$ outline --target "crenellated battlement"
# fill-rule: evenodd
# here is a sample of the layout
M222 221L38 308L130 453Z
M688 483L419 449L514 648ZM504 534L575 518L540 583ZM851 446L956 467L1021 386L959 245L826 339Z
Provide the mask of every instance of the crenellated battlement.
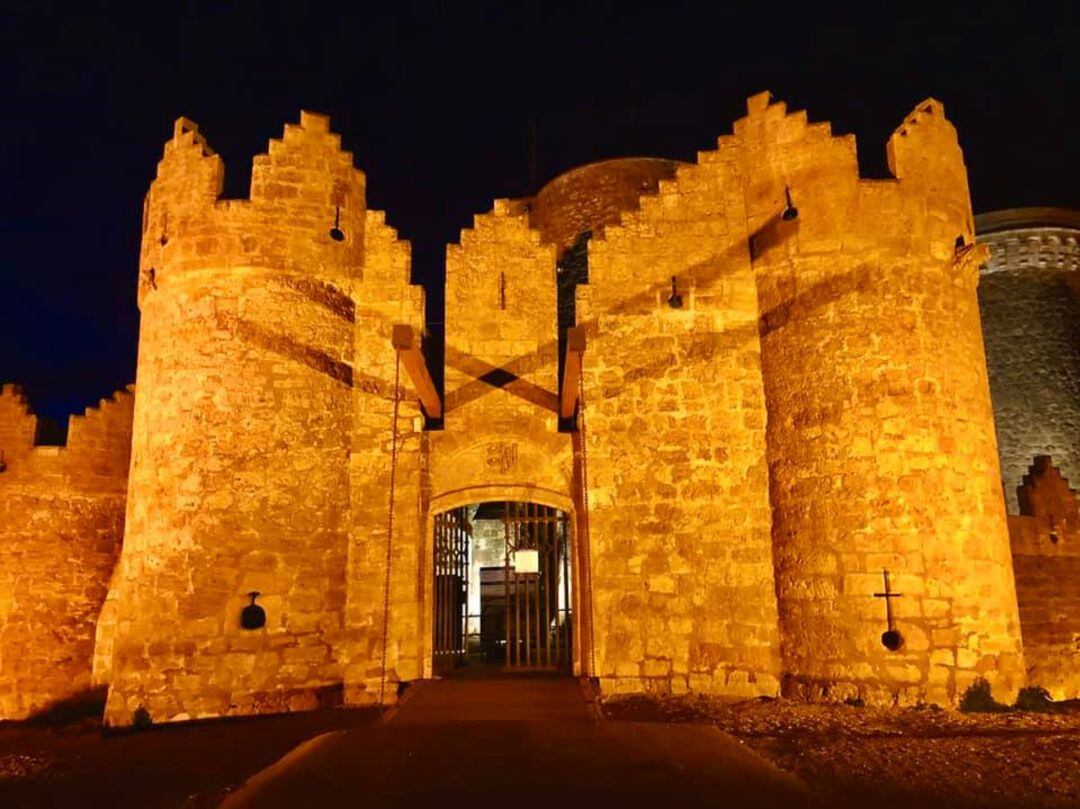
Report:
M804 254L814 252L887 250L908 255L929 254L938 259L950 258L958 246L969 245L974 240L966 173L955 130L944 116L944 107L932 98L920 103L886 143L887 162L894 179L863 179L858 172L857 143L853 135L835 136L828 125L808 123L805 113L788 113L784 104L771 102L769 94L761 94L748 100L748 115L734 124L734 144L739 150L747 183L748 215L752 232L767 224L783 207L786 188L800 212L797 239L788 241L789 248Z
M746 116L734 122L732 134L718 137L716 149L698 152L696 162L679 166L673 178L661 180L655 192L641 195L637 207L624 211L617 225L610 225L590 246L599 250L603 241L621 238L619 232L646 233L659 221L682 215L709 216L716 221L728 216L744 220L732 225L759 237L754 244L760 255L783 243L785 255L796 249L800 254L893 251L898 254L930 254L939 259L952 257L959 247L970 245L974 239L965 168L953 126L945 119L943 106L932 98L920 103L885 145L893 179L861 178L858 168L856 136L834 135L829 122L810 122L805 111L789 112L784 102L774 102L767 91L748 98ZM744 211L724 210L718 196L711 207L702 200L688 205L678 201L684 195L716 194L715 165L734 165L745 196ZM801 215L796 224L777 223L787 203L787 192ZM776 238L785 227L794 238Z
M365 250L363 274L363 283L378 285L411 285L411 243L400 237L398 231L386 222L386 212L378 210L368 210L366 214L365 229ZM423 288L418 286L410 286L414 293L423 297Z
M342 150L340 137L329 129L328 117L303 111L298 124L286 124L282 137L270 141L267 152L254 157L250 193L247 199L221 199L225 167L193 122L178 118L145 202L140 269L140 304L149 293L170 285L189 272L250 267L315 276L344 287L362 278L366 213L365 176L354 165L352 153Z
M135 385L130 385L69 419L66 444L39 446L34 443L37 419L18 386L6 384L0 394L0 449L4 449L7 468L0 481L24 487L69 488L82 491L125 491L131 445Z
M511 234L528 234L523 241L539 246L543 240L540 230L532 227L527 211L516 205L514 200L503 198L494 200L492 210L486 213L474 214L472 227L461 229L459 243L448 245L448 250L465 249L486 241L500 240Z
M5 467L10 465L14 460L30 451L34 445L37 428L37 418L33 413L21 386L9 383L0 386L0 450L3 454L3 460Z
M550 285L552 304L554 300L554 274L556 246L544 241L541 232L531 226L528 213L508 199L496 199L490 212L473 216L473 227L462 229L459 243L447 245L446 257L448 321L450 309L459 304L462 316L479 300L489 301L493 312L508 310L521 317L527 317L536 311L538 302L523 294L518 294L523 287L531 288L537 284L546 289ZM506 267L498 273L490 273L490 254L495 251L506 260Z

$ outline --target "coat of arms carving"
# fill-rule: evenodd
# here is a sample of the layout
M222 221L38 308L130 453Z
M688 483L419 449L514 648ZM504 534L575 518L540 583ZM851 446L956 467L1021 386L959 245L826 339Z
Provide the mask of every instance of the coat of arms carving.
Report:
M488 468L501 474L505 474L512 470L516 464L518 455L518 447L516 443L504 442L487 444L487 457L486 464Z

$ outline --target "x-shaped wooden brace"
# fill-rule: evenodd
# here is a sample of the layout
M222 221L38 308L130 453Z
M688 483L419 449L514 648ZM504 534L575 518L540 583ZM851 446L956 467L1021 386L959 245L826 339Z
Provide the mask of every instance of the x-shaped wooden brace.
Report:
M519 357L503 366L497 366L448 346L445 351L446 365L470 376L474 380L447 394L446 411L448 412L480 397L491 388L498 388L551 412L558 412L563 419L572 416L577 403L582 355L586 344L585 327L569 328L561 394L557 395L525 379L520 375L550 362L543 351ZM398 324L393 327L392 342L408 375L426 413L433 418L441 417L444 411L443 404L438 395L424 357L415 331L410 325Z

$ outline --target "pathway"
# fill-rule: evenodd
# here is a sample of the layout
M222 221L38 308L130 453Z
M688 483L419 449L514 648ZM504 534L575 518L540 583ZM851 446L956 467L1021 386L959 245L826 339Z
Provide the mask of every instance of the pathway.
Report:
M806 786L717 729L706 725L595 721L578 681L568 678L518 677L492 680L452 679L420 683L380 727L326 733L302 744L278 762L252 778L222 804L222 809L287 807L466 806L531 807L680 806L797 807L815 805Z

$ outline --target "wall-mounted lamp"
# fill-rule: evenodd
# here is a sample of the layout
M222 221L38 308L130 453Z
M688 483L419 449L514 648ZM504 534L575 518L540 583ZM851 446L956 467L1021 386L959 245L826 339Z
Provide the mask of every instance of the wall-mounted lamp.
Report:
M334 241L342 241L345 239L345 235L340 228L340 206L336 206L335 211L335 219L333 227L330 229L329 234Z
M799 214L798 209L793 205L789 187L785 185L785 207L781 214L781 219L788 222L796 220Z
M266 614L264 609L255 603L260 593L256 591L253 591L248 594L252 602L244 607L241 613L240 620L240 624L243 629L250 630L255 630L264 627L266 622Z
M676 276L671 276L671 293L667 299L667 302L670 307L674 309L680 309L683 305L683 299L681 295L678 291Z
M6 471L7 466L4 459L4 455L3 450L0 450L0 473Z

